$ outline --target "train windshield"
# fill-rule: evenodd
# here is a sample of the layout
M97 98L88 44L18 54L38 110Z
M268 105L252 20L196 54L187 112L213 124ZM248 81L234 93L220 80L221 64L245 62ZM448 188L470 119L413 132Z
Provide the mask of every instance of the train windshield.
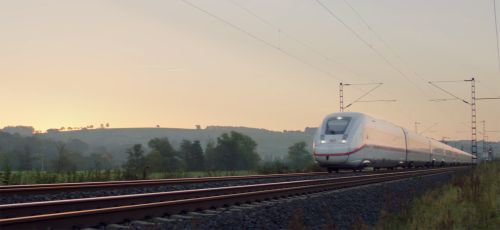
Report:
M335 135L338 134L344 134L351 120L351 118L347 117L332 117L334 118L330 118L326 123L325 134Z

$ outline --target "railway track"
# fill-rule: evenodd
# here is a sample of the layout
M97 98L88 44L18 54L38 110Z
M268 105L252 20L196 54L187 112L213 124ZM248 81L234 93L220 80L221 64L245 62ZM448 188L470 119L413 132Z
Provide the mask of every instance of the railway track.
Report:
M14 185L0 186L0 192L3 196L14 195L25 195L45 193L56 192L88 191L97 190L108 189L125 188L145 186L156 186L175 185L193 183L198 183L243 180L266 179L278 178L322 175L326 175L326 172L314 172L312 173L299 173L277 174L258 175L236 176L210 177L188 178L165 179L147 180L116 181L98 182L66 183L44 184Z
M0 229L61 228L81 228L121 222L128 220L135 220L172 215L180 213L210 209L219 207L253 202L276 198L356 186L428 175L448 172L463 169L468 167L452 167L435 169L391 172L366 174L366 175L307 180L239 186L154 193L91 198L64 200L45 202L38 202L0 205Z

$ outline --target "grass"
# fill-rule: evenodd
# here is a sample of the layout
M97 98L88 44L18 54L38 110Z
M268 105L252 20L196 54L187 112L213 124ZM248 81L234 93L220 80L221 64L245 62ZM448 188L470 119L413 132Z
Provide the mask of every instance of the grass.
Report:
M60 173L62 172L32 171L24 171L0 172L0 184L5 185L30 184L62 183L76 182L97 181L104 181L119 180L123 177L121 171L104 170L102 171L79 171Z
M122 170L103 170L99 171L95 170L89 170L87 171L61 172L39 171L12 171L10 172L0 171L0 185L36 184L55 183L87 182L94 181L104 181L123 180L127 180ZM167 173L155 172L148 174L147 179L183 178L188 177L228 176L235 176L259 174L258 172L250 170L238 170L236 171L183 171Z
M8 170L4 171L0 171L0 185L36 184L47 183L62 183L79 182L102 181L124 180L137 179L156 179L175 178L198 177L231 176L239 176L261 174L288 173L293 172L306 172L321 171L322 169L315 165L311 165L306 168L299 170L293 170L288 168L284 163L277 161L264 163L255 170L235 170L231 171L219 170L193 171L158 172L152 172L147 174L146 178L143 178L143 173L139 172L136 173L131 177L122 170L89 170L69 172L34 171L12 171Z
M438 189L429 192L418 198L411 203L409 208L399 213L393 213L388 215L383 213L376 229L500 229L500 162L491 162L479 165L469 172L463 173L453 178L451 182Z

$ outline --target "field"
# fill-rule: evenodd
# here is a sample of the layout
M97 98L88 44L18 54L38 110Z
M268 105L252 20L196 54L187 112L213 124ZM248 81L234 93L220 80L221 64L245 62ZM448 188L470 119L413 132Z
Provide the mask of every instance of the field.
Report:
M413 202L409 208L399 213L395 213L387 215L383 214L376 229L500 229L500 162L492 162L479 165L469 172L458 175L449 183L436 190L428 192Z

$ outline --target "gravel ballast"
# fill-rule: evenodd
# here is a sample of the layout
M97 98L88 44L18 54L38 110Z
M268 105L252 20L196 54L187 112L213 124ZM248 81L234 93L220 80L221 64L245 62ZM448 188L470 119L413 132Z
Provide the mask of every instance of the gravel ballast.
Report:
M382 210L396 212L408 206L415 196L437 187L450 180L453 173L448 172L439 174L395 181L325 192L267 201L197 212L152 219L143 221L134 221L120 225L113 225L112 229L235 229L289 229L293 228L320 229L350 229L364 225L371 226L376 224Z
M364 175L365 173L360 172L352 173L345 172L345 173L308 176L288 177L254 179L224 181L197 183L176 184L170 185L157 185L143 186L119 188L85 191L55 192L49 192L40 194L26 195L4 195L0 196L0 204L6 204L43 201L84 198L90 197L113 196L118 195L133 194L148 193L172 191L195 189L211 188L232 186L258 184L261 183L269 183L315 179L323 179L337 177Z

